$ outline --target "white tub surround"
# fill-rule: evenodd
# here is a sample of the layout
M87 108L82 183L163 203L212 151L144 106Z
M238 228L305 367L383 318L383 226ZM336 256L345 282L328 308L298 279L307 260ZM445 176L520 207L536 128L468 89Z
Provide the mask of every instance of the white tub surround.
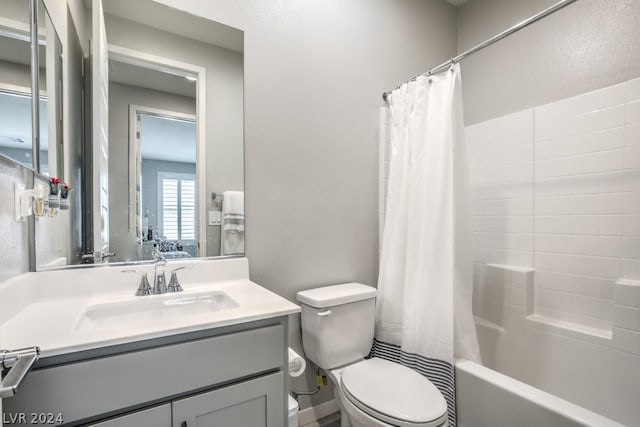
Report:
M11 349L34 346L40 346L42 357L46 357L144 340L273 318L299 312L298 306L250 281L248 271L248 261L245 257L232 259L171 261L166 266L167 274L176 267L187 265L193 267L178 272L184 292L145 296L134 296L140 277L133 274L122 274L123 266L109 266L89 268L75 268L32 273L0 285L0 301L18 301L11 315L0 319L0 348ZM207 304L221 296L225 297L218 310L203 308L203 304ZM153 307L170 307L172 314L153 316ZM136 270L147 272L152 283L153 265L135 265ZM186 302L194 304L199 308L192 311L174 308ZM112 317L108 318L110 307L119 312ZM95 313L108 316L95 321ZM139 303L140 310L132 310ZM19 287L14 281L20 281Z
M532 426L579 427L623 427L623 425L551 394L547 393L473 362L461 359L456 364L456 381L458 393L458 427L488 426L495 427Z
M640 416L640 408L632 397L640 392L640 247L640 79L636 79L472 125L466 128L471 173L474 241L474 312L484 365L627 425L635 425Z

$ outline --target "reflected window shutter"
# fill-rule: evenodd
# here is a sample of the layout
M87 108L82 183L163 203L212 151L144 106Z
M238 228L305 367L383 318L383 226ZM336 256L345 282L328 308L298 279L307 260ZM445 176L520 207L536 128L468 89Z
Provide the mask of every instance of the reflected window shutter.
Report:
M189 175L161 174L162 208L162 235L169 240L196 240L197 228L197 216L195 176Z
M181 179L180 204L180 239L185 240L196 240L196 207L195 200L196 196L195 191L195 179Z
M162 214L163 234L167 239L176 240L179 238L178 233L178 220L179 216L178 203L178 184L179 182L177 178L162 178Z

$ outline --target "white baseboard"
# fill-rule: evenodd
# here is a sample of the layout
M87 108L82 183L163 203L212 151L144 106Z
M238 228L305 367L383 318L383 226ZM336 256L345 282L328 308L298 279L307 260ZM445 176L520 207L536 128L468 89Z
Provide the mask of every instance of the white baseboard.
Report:
M309 425L313 425L320 419L330 415L334 413L339 412L339 407L336 400L333 399L318 405L300 410L299 415L299 426L307 427Z

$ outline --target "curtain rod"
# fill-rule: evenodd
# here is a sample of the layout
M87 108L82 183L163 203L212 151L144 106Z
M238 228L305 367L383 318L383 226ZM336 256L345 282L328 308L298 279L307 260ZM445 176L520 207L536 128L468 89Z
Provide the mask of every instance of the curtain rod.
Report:
M444 70L448 67L477 52L524 28L553 13L573 3L578 0L561 0L555 4L524 20L517 24L481 43L437 66L424 73L414 77L405 83L416 80L419 76L428 76ZM388 97L392 91L384 92L382 96L385 102L388 102ZM402 84L395 88L397 89L402 86Z

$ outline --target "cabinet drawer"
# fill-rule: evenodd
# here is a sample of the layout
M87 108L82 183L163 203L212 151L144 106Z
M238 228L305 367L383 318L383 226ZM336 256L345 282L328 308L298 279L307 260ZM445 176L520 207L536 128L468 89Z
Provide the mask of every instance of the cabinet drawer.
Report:
M224 335L64 365L35 370L26 377L16 396L3 402L5 413L62 413L65 422L72 422L103 414L114 413L146 403L165 401L181 394L248 377L276 369L282 369L284 362L285 338L284 325L278 324Z

